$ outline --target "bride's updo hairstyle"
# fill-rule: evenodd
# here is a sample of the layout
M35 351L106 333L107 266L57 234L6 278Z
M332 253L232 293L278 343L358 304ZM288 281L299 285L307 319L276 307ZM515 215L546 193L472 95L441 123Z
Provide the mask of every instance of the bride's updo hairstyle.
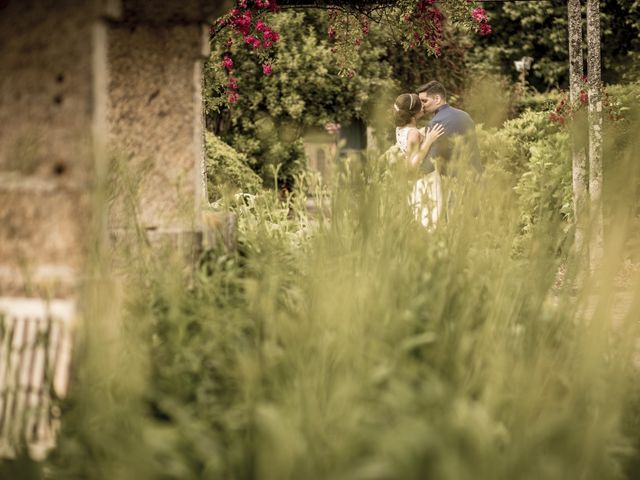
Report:
M393 106L395 123L396 127L402 127L406 125L410 122L412 117L421 111L422 105L419 96L414 93L405 93L398 96Z

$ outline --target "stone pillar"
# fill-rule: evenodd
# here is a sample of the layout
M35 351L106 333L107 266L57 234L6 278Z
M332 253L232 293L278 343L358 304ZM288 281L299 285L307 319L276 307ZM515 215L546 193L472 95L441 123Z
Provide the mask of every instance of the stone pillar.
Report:
M74 280L83 261L83 235L88 217L89 194L93 179L92 126L94 119L93 96L93 63L94 11L79 0L31 0L9 2L0 15L0 99L0 291L2 295L38 295L67 296L74 287Z
M200 212L207 201L204 174L203 118L202 109L202 66L209 53L207 18L213 15L209 4L217 2L184 1L148 2L135 0L124 0L119 16L112 18L107 33L109 74L108 93L108 115L110 151L118 170L129 179L130 191L122 192L113 206L110 220L112 232L128 231L133 219L151 241L167 241L189 248L201 244L203 223ZM224 5L216 4L218 10Z
M97 106L94 85L96 81L96 40L99 36L100 25L97 4L80 0L22 0L3 2L0 16L0 136L0 455L11 455L17 439L25 437L35 456L42 455L52 441L57 410L50 400L52 393L63 396L66 385L65 378L55 384L43 373L52 368L66 378L70 350L69 334L86 256L86 238L90 217L91 191L94 181L95 166L93 126L99 124L102 112Z
M95 211L94 190L114 158L127 171L139 174L136 184L140 202L135 212L117 191L112 227L134 215L146 231L186 238L190 246L202 239L200 208L204 197L202 167L201 64L207 48L205 22L228 8L230 1L180 0L153 2L146 0L0 0L0 229L0 457L14 454L17 442L25 438L34 457L41 457L53 444L59 410L52 399L65 394L71 350L71 330L87 266L88 248L98 232L92 232L91 216L102 217L102 206Z

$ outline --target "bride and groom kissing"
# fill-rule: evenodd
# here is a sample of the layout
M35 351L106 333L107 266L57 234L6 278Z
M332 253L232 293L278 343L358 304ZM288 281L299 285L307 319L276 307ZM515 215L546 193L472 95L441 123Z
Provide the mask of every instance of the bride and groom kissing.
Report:
M442 84L436 81L431 81L417 88L416 93L406 93L398 96L393 106L396 129L396 144L393 148L401 152L410 168L419 172L419 179L415 182L411 195L410 201L417 219L426 227L433 227L441 216L445 206L442 184L442 177L456 176L455 167L466 167L466 165L451 165L454 159L464 159L478 176L483 171L475 133L475 125L469 114L448 104L446 90ZM426 114L433 115L425 128L418 128L418 123ZM462 146L462 155L458 146Z

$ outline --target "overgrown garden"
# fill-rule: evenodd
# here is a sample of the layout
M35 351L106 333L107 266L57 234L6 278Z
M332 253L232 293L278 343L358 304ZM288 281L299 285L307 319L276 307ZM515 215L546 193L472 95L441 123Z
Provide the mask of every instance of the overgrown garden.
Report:
M518 2L487 4L492 33L485 36L444 23L436 57L389 43L387 27L370 23L348 68L336 61L334 14L321 9L285 10L265 16L273 43L267 54L216 32L205 71L206 165L210 208L235 214L238 234L234 247L222 245L202 253L190 269L174 251L153 252L141 237L118 252L97 251L84 313L94 320L81 333L71 395L64 405L59 446L46 461L37 465L24 458L0 466L0 478L114 479L404 479L473 480L631 479L640 477L640 276L639 164L640 88L637 66L638 46L604 30L603 64L607 105L604 133L604 196L605 255L595 274L586 273L573 245L575 230L569 121L561 121L568 84L566 5ZM476 122L485 173L481 181L457 179L446 219L429 231L416 222L407 203L410 174L400 165L389 165L382 154L394 140L389 114L393 97L435 77L450 87L452 104L468 110ZM327 186L309 172L303 149L304 132L332 121L347 123L356 118L374 128L377 145L361 156L334 161L334 180ZM637 1L603 0L603 18L637 32ZM529 82L524 90L510 67L522 55L535 56ZM525 26L540 25L534 39Z

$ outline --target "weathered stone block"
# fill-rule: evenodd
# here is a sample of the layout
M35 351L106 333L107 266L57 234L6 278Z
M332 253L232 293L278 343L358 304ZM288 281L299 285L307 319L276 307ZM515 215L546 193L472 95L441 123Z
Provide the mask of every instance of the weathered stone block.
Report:
M0 190L0 260L0 295L52 295L63 297L72 293L76 285L85 257L86 248L85 241L89 217L89 201L86 194L73 191L41 186L37 189L31 188L26 192L18 187L11 189L4 185Z
M120 163L120 168L130 178L135 178L135 193L140 206L138 220L146 228L186 228L193 225L203 197L202 161L201 70L203 37L201 25L163 27L115 25L110 28L108 38L109 81L108 118L110 129L110 141L116 161ZM127 223L127 207L119 199L116 203L111 223L115 227L121 227Z
M10 1L0 15L0 86L0 175L9 172L44 178L67 176L86 183L92 165L90 160L92 110L91 106L92 84L92 21L95 11L87 2L67 0L57 1Z
M99 19L95 3L78 0L25 0L7 2L0 15L0 68L0 133L0 295L34 296L47 295L67 296L72 294L84 256L84 242L89 212L88 192L93 186L94 166L92 126L95 120L94 87L95 22Z

